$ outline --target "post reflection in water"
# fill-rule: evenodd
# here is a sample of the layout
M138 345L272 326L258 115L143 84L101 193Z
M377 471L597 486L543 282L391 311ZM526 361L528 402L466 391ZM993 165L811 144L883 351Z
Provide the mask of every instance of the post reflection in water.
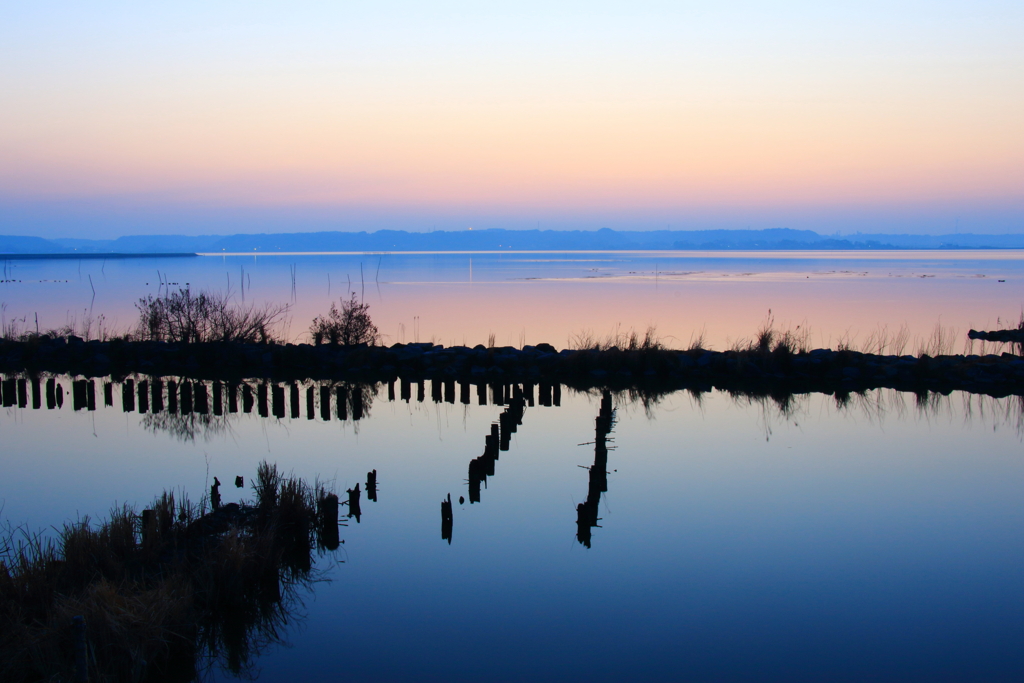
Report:
M499 457L499 452L509 450L512 435L522 423L527 404L533 406L533 388L532 384L522 385L515 384L508 388L503 384L496 384L491 387L494 404L506 406L504 411L500 414L498 422L491 425L490 433L485 436L484 452L469 462L468 477L469 500L471 504L480 502L481 483L486 486L487 477L495 475L495 464ZM483 394L486 395L486 385L480 385ZM507 401L505 395L511 396ZM468 398L468 390L464 394Z
M602 494L608 491L608 473L607 468L609 435L613 428L615 419L611 394L605 390L602 396L600 410L595 422L595 456L594 463L589 469L589 480L588 493L586 501L577 505L577 541L588 548L591 548L592 528L600 528L599 506Z
M453 520L453 510L451 496L449 492L446 499L441 502L442 534L442 540L447 540L449 546L452 542Z
M669 520L664 523L672 530L683 527L689 541L707 544L704 554L690 554L689 545L666 545L674 554L665 557L643 556L656 536L651 524L644 524L647 508L654 508L640 492L641 486L650 486L650 482L641 480L645 476L639 465L630 474L620 467L614 493L625 498L632 495L641 502L623 514L623 519L613 525L605 525L601 532L601 500L608 501L611 450L614 449L614 437L619 436L620 445L628 440L630 462L650 465L650 470L700 475L699 467L708 466L695 447L685 458L665 448L663 453L652 449L661 459L643 461L645 453L634 444L640 429L661 429L667 445L681 432L671 431L682 428L669 422L696 419L699 425L700 418L680 407L692 399L699 402L702 395L707 396L706 404L742 407L748 420L746 437L760 445L770 436L771 444L764 448L788 449L788 440L797 430L782 427L798 422L809 425L816 414L827 413L841 418L829 423L829 429L848 429L854 435L863 425L858 423L866 417L872 428L885 426L885 420L921 421L920 429L911 425L907 434L921 434L922 440L955 433L961 422L992 422L988 429L979 430L970 438L986 440L997 425L1001 430L1009 425L1009 432L1024 434L1024 404L1019 396L1000 398L959 393L949 396L933 393L902 393L888 390L838 393L835 396L781 394L776 396L766 394L692 390L689 395L659 396L641 392L575 391L564 411L553 415L540 411L532 412L533 406L556 406L560 404L561 388L557 384L519 384L497 381L450 382L396 377L393 383L361 384L355 382L279 381L277 383L261 379L211 381L210 379L141 377L144 376L88 379L75 376L39 377L5 376L0 381L0 392L9 414L19 410L41 410L44 403L47 410L54 411L64 405L61 397L66 390L71 395L67 412L25 416L25 420L12 420L14 430L22 422L31 424L31 419L62 420L82 424L95 422L103 426L103 417L115 418L112 421L119 426L126 422L133 428L137 425L187 442L228 433L239 442L240 459L249 456L243 451L254 443L246 440L251 434L259 434L264 425L257 419L257 397L261 397L269 421L282 412L287 419L299 420L299 422L267 429L275 449L288 449L295 452L294 461L305 467L308 461L314 463L318 471L328 471L323 462L330 468L339 462L351 464L368 453L376 458L343 475L351 477L345 487L339 487L340 498L328 496L319 502L317 520L313 524L320 528L316 548L332 550L343 547L338 524L352 526L345 533L348 534L381 535L373 539L372 552L355 544L358 538L350 538L347 547L357 551L364 565L346 574L346 580L354 578L347 588L337 589L338 601L353 601L352 594L343 592L372 574L375 585L387 585L378 579L380 567L390 566L396 577L407 580L403 571L392 566L402 564L402 545L388 536L390 530L396 528L406 536L401 537L404 543L410 538L421 544L416 550L444 554L428 557L431 568L425 571L437 571L430 579L438 586L452 576L454 565L464 569L470 581L477 580L472 572L479 566L504 578L528 575L529 571L523 572L522 567L540 567L552 574L554 582L566 575L568 566L583 572L596 582L605 581L629 607L618 607L612 602L612 617L641 632L647 623L654 623L646 638L656 627L666 640L685 637L688 626L675 619L675 608L692 608L692 613L679 609L678 613L697 614L693 621L712 622L708 633L715 634L714 628L733 628L742 618L728 614L722 618L727 626L715 625L711 612L701 613L702 605L696 602L686 605L681 598L674 603L669 591L660 591L650 603L642 602L651 596L627 584L637 573L653 567L644 583L638 580L637 584L676 587L683 582L673 583L678 576L684 576L713 597L707 599L730 600L736 596L735 589L714 584L715 578L702 575L703 567L687 564L691 557L714 557L714 552L725 555L723 550L742 552L742 536L728 536L731 526L726 526L722 537L722 524L732 525L734 519L757 520L757 514L771 513L777 500L791 500L799 497L795 493L814 492L807 483L798 477L809 467L819 467L817 474L822 480L810 482L827 492L828 485L860 487L859 493L873 491L863 481L850 484L851 478L838 469L843 457L857 459L849 454L805 450L805 459L790 467L789 461L778 458L770 465L786 489L785 498L764 493L761 486L744 487L744 496L755 490L758 497L750 507L756 512L748 517L727 517L718 527L707 525L716 535L706 531L693 520L700 520L700 511L717 503L710 498L702 499L699 478L668 481L669 474L661 477L657 498L660 508L648 519L656 518L662 504L676 504L672 515L664 515ZM269 570L265 589L253 584L251 590L262 593L231 596L230 610L239 609L246 614L237 616L235 612L222 612L203 617L211 620L208 624L201 624L198 631L203 637L213 637L209 648L200 641L197 647L205 652L219 651L230 669L244 671L266 643L277 642L276 628L284 629L286 621L274 621L276 613L287 620L290 604L285 581L302 588L309 575L311 551L307 543L283 543L276 567ZM420 480L410 482L399 477L411 475L396 468L387 469L388 463L401 462L399 455L386 451L397 443L408 444L417 436L409 437L409 442L395 439L391 427L404 428L408 412L413 419L410 422L475 412L459 426L455 419L444 423L446 429L464 429L456 438L447 438L452 432L445 432L446 440L432 452L450 458L441 463L446 470L432 473L437 478L426 485ZM967 532L987 528L982 525L995 517L984 517L984 505L975 505L972 511L967 504L981 500L980 486L950 484L947 497L958 505L949 505L960 522L951 524L950 537L930 537L929 552L948 553L952 559L964 542ZM996 572L1010 571L989 558L983 568L997 579L985 584L976 577L964 582L971 592L964 596L949 597L950 594L935 590L930 594L922 588L922 605L940 605L944 609L964 609L962 614L967 615L967 609L992 609L986 600L989 586L993 594L998 591L1009 593L1011 600L1018 600L1013 579L999 579ZM906 475L904 481L924 480L929 487L944 474L973 473L986 486L984 495L991 496L993 478L975 465L964 466L961 473L953 470L964 459L950 453L939 453L934 462L919 471L907 466L895 475ZM799 537L793 541L778 530L786 531L790 526L814 541L822 528L805 529L801 521L782 516L770 520L775 527L766 531L781 561L802 557L809 550ZM516 582L504 580L502 592L496 592L499 600L506 600L493 610L503 618L515 618L519 600L533 593L543 593L545 579L541 570L535 579L524 579L521 594L516 586L507 588ZM200 480L203 494L220 510L232 510L229 496L236 493L229 483L235 478L235 489L247 483L239 477L236 470L220 470L221 481L211 473L208 481ZM381 410L381 424L389 429L363 429L361 443L345 440L343 449L336 447L343 436L327 427L354 427L368 416L375 401L383 401L385 396L395 402L393 411ZM460 547L453 549L454 503L464 504L460 493L464 493L470 504L482 502L482 490L487 489L488 479L496 475L496 465L500 456L506 457L500 485L488 493L488 506L461 509ZM900 616L885 611L889 607L880 600L871 604L871 591L879 586L851 593L883 614L911 630L911 627L934 628L926 624L923 617L907 617L906 623L899 622ZM904 538L899 535L900 529L888 530L890 544L878 551L896 559L915 561L921 557L895 546ZM880 528L885 520L905 512L905 486L892 496L895 503L878 514L871 523ZM510 451L517 465L523 465L528 458L519 458L519 451L530 449L531 461L545 468L543 489L529 471L512 467L508 459ZM512 546L506 541L511 537L519 548L540 538L536 550L531 546L521 567L512 555L496 556L502 546ZM604 562L615 563L616 554L642 560L627 565L634 574L627 574L624 570L610 579L603 572ZM878 458L871 461L875 471L850 470L862 475L869 485L890 486L888 480L879 485L871 477L882 480L880 473L889 476L888 463ZM862 519L867 508L849 503L845 508L828 508L838 521ZM747 443L735 438L721 450L736 462L746 463ZM804 570L811 578L822 577L822 582L829 579L824 569L819 575L813 563L798 565L795 559L791 568L786 571L804 581ZM862 553L877 547L877 532L873 525L861 547L856 537L842 548ZM707 443L718 444L717 439L724 439L736 419L732 415L714 423L714 429L726 425L724 431L706 432ZM895 572L878 579L880 588L900 590L909 595L908 585ZM314 641L324 629L333 638L330 624L337 620L336 612L318 618L321 620L307 631ZM665 492L682 480L687 488L684 505L665 502ZM417 613L409 608L408 619L419 619L421 614L434 613L441 603L423 596L422 613ZM679 574L671 574L672 580L653 572L669 566L670 561L685 565ZM749 563L753 583L759 580L763 558L752 555ZM424 398L438 401L426 411L423 406L416 406L413 385L423 392ZM635 607L639 603L645 610L643 620L648 618L648 613L661 620L639 624L630 621L631 616L640 612ZM992 467L1004 466L991 452L981 455L981 447L973 457L990 459L977 461ZM986 619L978 616L967 616L962 621L991 629L995 618ZM590 437L592 441L580 445L587 449L582 458L565 451L563 445L571 448ZM306 442L324 446L321 457L295 446ZM388 486L381 506L376 506L381 483L378 478L378 469L385 473L384 486ZM916 496L908 499L916 506L923 500L931 505L928 491L911 491ZM575 539L569 538L570 498L576 513ZM441 493L441 544L437 544L437 495ZM720 575L722 568L732 569L733 556L720 559L713 567ZM529 515L529 534L519 533L516 525L523 525L518 515ZM831 567L832 549L818 556L819 566ZM582 545L590 550L586 553L562 553L567 546ZM849 641L862 646L874 633L855 635ZM548 435L532 434L543 426L559 438L543 443ZM756 615L763 619L777 618L777 613L766 607ZM564 457L564 461L558 463L558 474L554 476L548 467L553 458ZM864 495L874 501L892 492L890 488L877 488L875 497ZM1013 506L992 509L1008 519L1013 514ZM643 414L659 417L659 423L643 426ZM583 476L577 466L587 470L587 487L584 499L581 488ZM654 648L652 657L667 661L662 653L675 645L666 646L665 650ZM421 470L415 470L415 477L423 477L435 463L423 465ZM700 648L716 642L708 635L708 641L696 636ZM820 626L819 622L806 621L797 626L808 629ZM938 524L928 526L927 521L913 531L938 529ZM840 615L857 617L851 609L837 608ZM364 527L359 525L363 512L369 512L368 525ZM829 505L818 501L807 504L807 510ZM380 560L382 549L391 548L385 562ZM832 432L813 435L817 438L833 438ZM373 597L387 601L390 595L384 592ZM600 616L587 614L589 622L600 621ZM299 537L307 538L305 527L299 528ZM496 408L476 409L478 402ZM391 612L404 619L401 607ZM935 626L934 633L942 637L945 632ZM579 597L578 604L587 604L587 596ZM361 509L361 503L369 500L367 511ZM414 646L408 643L401 644L414 653ZM953 570L947 570L948 578L956 578ZM1005 444L1006 441L980 443L986 447L991 443ZM756 481L748 472L744 481ZM927 567L943 570L941 563ZM765 596L772 593L774 586L766 588ZM658 612L664 597L664 614ZM902 463L912 458L892 458ZM896 445L889 449L894 453L900 453ZM519 501L524 494L536 496ZM366 479L354 474L366 472ZM657 406L660 399L669 405ZM378 556L374 565L370 554ZM770 581L786 581L769 576ZM825 623L825 631L835 624ZM202 452L203 448L192 448L191 451ZM980 542L981 551L989 547ZM99 409L100 415L87 412ZM593 437L590 437L590 425L593 424ZM94 394L102 388L102 397ZM764 437L758 435L763 425ZM427 638L421 632L416 638ZM621 584L613 582L625 577ZM483 443L476 441L483 434ZM275 654L274 657L287 657L287 655ZM720 609L717 604L707 608ZM528 425L525 432L518 428ZM588 453L593 445L593 457ZM102 383L102 387L95 387L96 382ZM453 449L451 443L461 444ZM531 409L528 422L526 412ZM970 443L966 436L962 443ZM404 680L400 676L394 676L396 680ZM865 439L876 439L870 434ZM285 680L271 677L268 680ZM842 416L854 418L847 421ZM1005 559L1003 554L995 559ZM708 411L715 418L713 410Z
M103 382L103 406L112 407L120 390L122 412L141 413L141 424L150 431L167 433L185 442L206 439L231 432L231 420L240 417L239 397L241 393L241 413L251 414L255 407L261 416L283 418L357 423L367 417L382 385L343 382L289 383L283 385L265 380L213 382L183 378L138 377ZM500 452L507 452L529 405L560 406L562 388L557 384L462 382L400 378L387 383L389 400L411 402L414 382L420 400L424 400L428 381L433 402L469 405L475 392L479 403L504 407L484 438L483 453L469 461L467 475L468 503L481 503L481 491L495 474ZM589 475L586 500L576 505L577 542L591 548L594 528L600 528L599 512L602 495L608 491L608 445L616 420L612 394L606 389L601 395L594 442L594 463L587 468ZM881 423L887 414L905 415L911 406L925 416L955 413L952 397L936 393L904 394L891 389L852 394L838 393L833 402L839 412L859 411L873 422ZM7 408L40 410L45 399L46 410L60 410L63 405L63 386L55 377L6 376L0 383L0 397ZM1024 398L1013 396L1002 399L979 395L961 394L963 418L969 420L976 416L1000 418L1024 436ZM731 398L739 404L759 405L767 436L774 420L790 420L801 412L809 397L794 395L770 396L735 393ZM74 411L97 411L96 380L69 378ZM450 493L442 504L442 538L451 543L453 509ZM361 522L361 488L359 484L348 490L348 517ZM648 410L662 397L633 392L617 394L618 400L641 404ZM377 472L368 471L365 486L366 499L375 503L378 499ZM690 390L698 402L702 392Z
M367 473L366 489L367 499L373 502L377 502L377 471L375 469Z
M305 403L305 420L357 422L369 416L378 388L376 384L323 383L306 385L303 399L302 387L296 382L283 386L265 381L206 382L201 380L152 378L127 378L121 382L104 382L104 406L114 406L115 392L119 387L121 398L121 410L126 413L141 413L143 426L154 432L167 432L185 441L194 441L198 436L207 439L231 431L231 421L239 416L239 395L241 395L241 413L251 414L256 408L260 417L282 420L302 418ZM73 410L96 411L95 380L71 380ZM47 410L59 409L63 404L63 389L53 377L46 379L45 394ZM7 385L10 407L27 407L28 393L22 406L18 401L18 378L12 378L0 384L0 393ZM35 385L40 387L32 402L35 409L41 408L43 388L37 378ZM332 417L332 401L336 406L336 417Z
M349 509L348 516L350 518L354 517L359 524L361 515L360 499L361 495L360 486L357 482L356 487L347 490L348 496L347 504Z

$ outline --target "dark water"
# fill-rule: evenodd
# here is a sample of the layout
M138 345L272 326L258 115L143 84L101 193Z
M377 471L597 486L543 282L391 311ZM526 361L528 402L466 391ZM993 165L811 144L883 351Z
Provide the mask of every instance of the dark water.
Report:
M918 396L880 389L839 403L833 396L806 395L777 400L684 392L661 397L579 393L549 386L416 385L372 386L250 385L254 402L246 413L245 386L235 387L237 412L231 412L231 387L179 378L132 377L132 383L54 377L52 410L43 377L36 409L31 381L4 384L2 515L37 528L107 511L115 501L143 505L168 486L199 497L216 475L223 483L250 476L263 458L301 476L332 479L339 492L361 485L360 518L346 518L341 549L316 559L328 580L314 585L248 673L262 680L379 680L1016 681L1024 675L1024 457L1021 401L958 394ZM249 495L248 490L225 486L225 503ZM367 474L376 470L376 501L366 494ZM451 494L451 525L443 521L441 503ZM215 666L214 678L232 678Z

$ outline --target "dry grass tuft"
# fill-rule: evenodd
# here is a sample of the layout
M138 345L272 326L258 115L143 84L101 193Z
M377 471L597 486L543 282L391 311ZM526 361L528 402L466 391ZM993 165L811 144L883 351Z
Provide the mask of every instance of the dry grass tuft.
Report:
M892 355L903 356L910 340L910 331L907 325L903 324L897 331L890 331L887 325L880 326L868 336L861 348L864 353L880 355Z
M662 351L666 348L658 336L655 325L649 325L642 334L633 329L624 332L618 326L603 341L596 337L592 331L586 330L571 335L569 339L569 348L573 350L586 351L603 351L616 350L634 352Z
M0 541L0 681L72 680L75 674L71 625L72 617L83 616L87 625L90 681L191 681L217 661L237 675L250 671L255 656L268 644L276 642L297 601L297 590L313 582L312 548L337 549L337 497L323 485L281 475L273 464L261 463L256 480L257 505L228 505L208 513L205 500L196 505L165 492L140 516L128 505L113 509L105 521L95 526L89 518L64 526L54 538L8 526Z
M765 356L771 354L777 357L786 357L801 353L807 353L810 349L810 329L805 325L799 325L794 328L781 331L776 329L773 313L769 310L765 320L751 341L740 340L733 345L733 350L737 352Z
M919 341L917 347L917 357L927 356L934 357L945 355L951 355L953 352L957 335L957 328L945 328L940 323L936 323L932 333L927 337Z

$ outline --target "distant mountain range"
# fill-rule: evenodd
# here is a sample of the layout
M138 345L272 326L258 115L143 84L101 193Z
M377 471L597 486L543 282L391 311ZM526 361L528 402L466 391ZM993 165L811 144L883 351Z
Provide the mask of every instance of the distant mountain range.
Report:
M28 236L0 236L0 253L20 254L236 252L425 251L556 250L806 250L1024 248L1024 235L993 235L957 234L937 235L861 234L841 236L824 236L812 231L781 228L764 230L644 231L616 231L608 228L594 231L515 230L441 231L427 233L384 230L373 232L333 232L217 235L203 236L143 235L127 236L112 240L97 240L70 238L50 239Z

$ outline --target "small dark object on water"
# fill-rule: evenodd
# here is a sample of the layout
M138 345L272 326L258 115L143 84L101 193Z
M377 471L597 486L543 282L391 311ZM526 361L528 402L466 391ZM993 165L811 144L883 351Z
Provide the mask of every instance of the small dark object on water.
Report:
M357 523L359 523L361 514L360 501L361 492L359 483L352 489L346 489L349 496L348 501L349 512L348 514L349 518L355 517Z
M244 485L244 480L243 476L239 475L235 477L235 484L236 488L242 488Z
M464 496L460 496L459 499L460 506L461 505L463 505L465 501L465 500Z
M442 500L441 506L442 526L442 539L447 541L450 546L452 539L453 516L451 496L449 492L446 500Z
M375 469L367 473L366 489L367 497L371 502L377 502L377 473Z
M327 550L336 550L342 542L339 537L338 521L339 513L339 500L336 494L327 494L318 501L318 512L321 526L320 533L320 544Z

